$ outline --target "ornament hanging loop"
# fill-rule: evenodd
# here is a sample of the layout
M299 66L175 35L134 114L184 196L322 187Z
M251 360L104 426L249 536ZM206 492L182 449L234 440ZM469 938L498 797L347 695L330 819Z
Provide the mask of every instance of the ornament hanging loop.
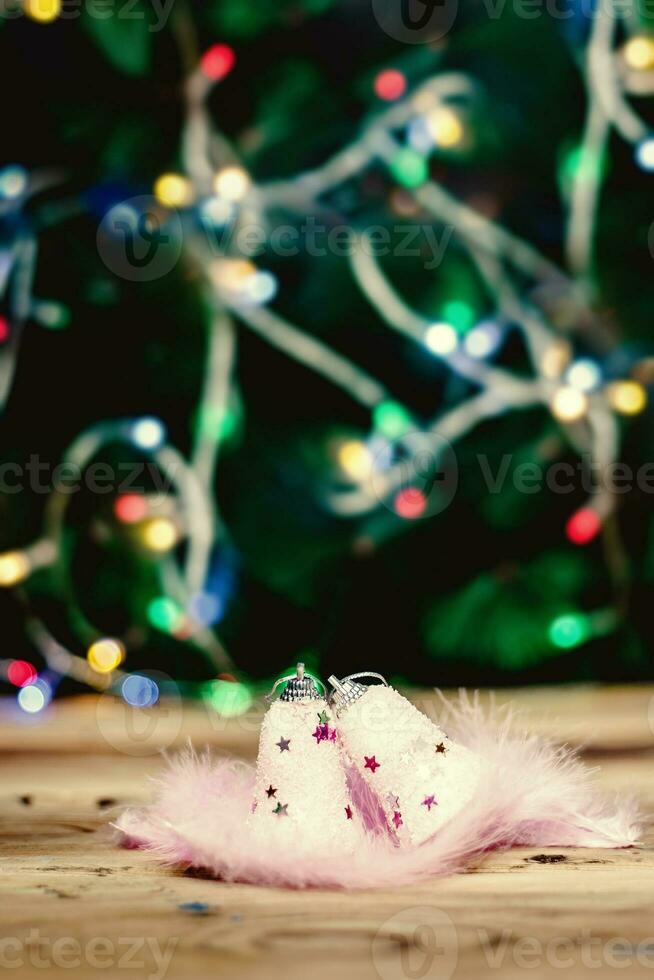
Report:
M325 684L319 679L305 674L305 667L304 663L298 663L295 674L287 675L276 680L271 690L265 697L266 702L271 702L275 700L275 691L281 684L287 684L282 694L281 699L290 701L308 699L317 699L328 696ZM316 683L322 687L323 695L317 690Z
M369 687L356 682L358 678L373 678L382 681L384 686L388 686L386 679L380 673L364 671L349 675L340 680L333 675L329 677L328 681L334 689L331 694L330 703L336 710L337 714L365 694Z

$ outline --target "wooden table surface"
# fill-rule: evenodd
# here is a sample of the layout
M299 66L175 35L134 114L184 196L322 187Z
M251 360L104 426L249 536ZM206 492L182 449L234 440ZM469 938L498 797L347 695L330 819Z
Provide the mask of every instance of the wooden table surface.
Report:
M11 975L40 975L46 967L54 977L224 977L235 980L283 977L287 980L391 980L547 976L654 976L654 836L651 819L642 845L626 851L522 848L488 857L480 867L466 874L409 887L350 893L321 891L299 892L216 882L182 870L162 868L151 854L119 848L108 825L121 806L150 799L150 780L164 763L159 749L173 750L187 740L252 758L256 752L259 715L223 720L201 705L168 704L139 714L105 696L56 703L42 716L21 715L12 703L0 703L0 964ZM583 744L605 788L638 793L646 810L654 809L654 687L606 688L584 686L499 693L499 701L515 700L524 711L520 723L566 742Z

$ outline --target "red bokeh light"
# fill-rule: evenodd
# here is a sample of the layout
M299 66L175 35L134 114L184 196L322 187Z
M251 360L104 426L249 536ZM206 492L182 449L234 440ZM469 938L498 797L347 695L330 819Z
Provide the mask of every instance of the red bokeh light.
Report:
M37 672L34 666L28 662L23 660L12 660L7 669L7 677L10 682L18 687L23 687L31 683L37 679Z
M140 494L135 493L131 494L124 494L117 498L114 504L114 512L117 518L122 522L128 524L134 524L144 519L148 511L148 506L146 498Z
M8 320L4 317L0 315L0 344L5 343L9 339L10 335L10 326Z
M583 545L591 541L596 535L600 529L601 525L600 519L595 511L589 507L584 507L573 514L569 519L566 525L566 535L571 542L577 545Z
M231 71L235 64L236 58L234 51L229 45L223 44L215 44L208 49L201 58L200 65L202 71L206 77L213 81L218 81L222 79Z
M374 82L374 90L377 96L386 101L393 101L399 98L405 93L407 86L407 82L405 76L399 71L395 69L386 69L377 75Z
M427 499L424 494L418 488L411 487L401 490L395 497L394 505L397 515L405 519L415 519L421 516L425 511L427 507Z

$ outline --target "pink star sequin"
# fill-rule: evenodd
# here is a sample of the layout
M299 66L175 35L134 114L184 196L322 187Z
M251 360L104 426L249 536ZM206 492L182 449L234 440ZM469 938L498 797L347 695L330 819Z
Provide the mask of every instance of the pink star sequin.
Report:
M400 811L395 811L392 818L396 829L398 829L403 823Z
M430 795L423 800L421 805L425 805L430 812L433 805L438 805L434 795Z
M372 757L368 757L364 756L365 764L364 768L368 769L374 774L377 768L379 768L381 764L377 762L374 754Z
M313 734L312 732L312 737L316 738L316 744L318 744L322 741L335 741L337 736L336 729L330 729L329 725L326 723L317 726Z

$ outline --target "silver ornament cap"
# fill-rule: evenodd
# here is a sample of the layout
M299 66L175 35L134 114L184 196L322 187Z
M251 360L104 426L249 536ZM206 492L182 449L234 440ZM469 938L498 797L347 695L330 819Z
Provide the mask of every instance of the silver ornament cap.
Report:
M273 700L275 691L280 684L286 683L279 700L285 702L295 702L311 700L321 700L325 698L318 689L315 680L305 673L305 667L304 663L298 663L295 675L288 675L277 680L268 696L268 700Z
M367 692L368 687L357 682L357 678L366 677L375 678L382 681L387 687L387 682L383 676L374 672L363 672L349 675L341 680L332 675L328 678L328 682L334 689L330 698L330 702L338 714L345 710Z

